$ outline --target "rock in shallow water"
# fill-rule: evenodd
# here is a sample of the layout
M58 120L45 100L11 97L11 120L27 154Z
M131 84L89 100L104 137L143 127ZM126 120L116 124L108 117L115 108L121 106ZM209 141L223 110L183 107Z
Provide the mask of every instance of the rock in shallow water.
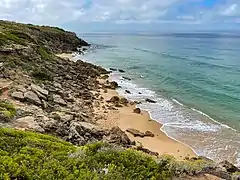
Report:
M147 98L145 101L149 103L158 103L155 101Z

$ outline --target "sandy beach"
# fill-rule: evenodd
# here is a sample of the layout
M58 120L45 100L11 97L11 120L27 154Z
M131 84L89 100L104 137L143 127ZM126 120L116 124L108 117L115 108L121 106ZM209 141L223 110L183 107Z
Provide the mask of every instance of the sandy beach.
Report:
M135 129L141 131L139 132L144 132L149 131L153 133L155 137L145 137L143 138L139 137L135 137L131 134L127 132L127 134L132 141L136 141L137 145L141 145L145 148L149 149L150 151L159 153L159 155L166 154L173 155L176 159L181 160L185 159L187 157L193 157L197 156L195 152L188 146L173 139L169 137L163 132L160 129L163 125L151 119L149 114L147 111L143 111L139 114L133 113L134 108L135 110L135 105L130 105L119 108L116 110L109 110L107 111L101 107L107 105L106 101L111 99L114 96L119 96L116 90L108 90L106 94L102 88L100 93L103 98L105 103L101 104L101 106L95 108L95 112L103 117L103 118L98 121L98 124L104 128L109 129L116 126L120 127L124 132L129 128ZM63 53L65 54L58 54L57 56L68 60L72 58L72 54ZM107 80L99 79L100 83L105 84Z
M197 156L193 150L188 146L174 140L169 137L163 132L160 129L163 125L151 119L148 112L143 111L139 114L133 113L134 108L135 110L135 105L130 105L121 107L116 110L111 110L107 112L102 109L101 108L97 110L97 113L101 113L105 118L98 121L99 124L104 128L111 128L115 126L120 127L125 132L128 128L132 128L141 131L139 132L144 132L149 131L153 133L155 137L145 137L143 138L139 137L135 137L131 134L127 132L127 134L131 140L136 142L137 144L141 145L145 148L149 149L150 151L159 153L159 155L166 154L173 155L176 159L181 160L185 159L187 157L193 157ZM109 90L106 94L101 89L101 94L105 102L110 99L114 96L118 96L117 90ZM102 83L105 82L101 79ZM105 103L101 105L106 105Z

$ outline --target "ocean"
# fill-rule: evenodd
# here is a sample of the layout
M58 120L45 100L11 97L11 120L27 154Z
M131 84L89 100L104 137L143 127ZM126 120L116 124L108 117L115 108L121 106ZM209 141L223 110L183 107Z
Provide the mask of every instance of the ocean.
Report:
M118 91L122 95L130 99L143 101L146 98L157 100L156 104L143 103L138 106L142 109L146 110L150 113L151 118L163 124L162 130L169 136L191 147L197 154L208 157L216 161L228 160L240 166L240 53L240 37L233 34L196 33L160 34L96 34L82 34L78 35L93 45L82 58L87 61L108 68L116 68L125 70L125 73L113 73L111 78L119 83L121 87ZM131 91L131 94L124 94L126 89ZM131 81L124 79L122 75L132 79Z

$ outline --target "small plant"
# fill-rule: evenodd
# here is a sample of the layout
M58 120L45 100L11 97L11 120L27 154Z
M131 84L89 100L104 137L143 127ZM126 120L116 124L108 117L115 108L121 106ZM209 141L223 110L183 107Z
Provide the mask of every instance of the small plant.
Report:
M40 57L41 55L42 60L51 60L51 54L48 52L47 51L44 47L40 46L38 52L39 50Z
M39 81L47 81L45 80L51 81L52 80L52 76L49 72L44 69L36 69L36 70L32 72L32 76L38 80Z
M0 114L2 114L3 118L8 119L9 119L13 118L16 114L16 110L12 104L6 101L0 101Z

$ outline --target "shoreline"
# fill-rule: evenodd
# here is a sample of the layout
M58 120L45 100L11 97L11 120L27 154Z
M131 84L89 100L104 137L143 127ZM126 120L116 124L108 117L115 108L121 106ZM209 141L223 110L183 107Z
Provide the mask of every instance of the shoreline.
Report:
M136 105L130 105L121 107L116 110L111 110L105 113L99 108L95 111L100 114L105 118L98 121L97 123L104 128L110 129L117 126L121 129L126 132L130 139L135 142L139 145L153 152L157 152L160 156L161 155L165 154L174 156L178 160L183 160L186 158L190 158L198 156L196 152L189 146L179 141L172 138L162 131L163 124L151 119L150 115L147 111L141 110L141 114L137 114L132 111L136 108ZM154 137L145 137L143 138L139 137L135 137L130 133L126 131L128 129L134 129L143 132L149 131L154 134ZM104 98L104 102L110 99L114 96L119 96L118 90L108 90L107 94L102 91L100 93L103 98ZM100 105L105 107L106 103Z
M106 111L103 107L107 105L106 101L111 99L114 95L120 97L120 96L117 90L112 90L108 89L107 94L102 87L100 93L103 98L103 103L94 107L95 113L101 116L102 118L96 122L102 127L106 129L110 129L117 126L122 130L127 133L131 141L135 141L137 145L139 145L153 152L157 152L160 155L165 154L169 155L173 155L176 159L180 160L184 160L186 157L189 158L198 156L198 154L188 145L169 136L165 132L161 130L164 125L155 120L150 117L150 113L142 109L141 114L132 113L136 106L137 105L130 105L118 108L115 110L110 110ZM141 132L149 131L153 133L155 137L143 137L145 138L136 137L125 131L130 128L135 129ZM67 60L71 60L73 58L73 54L69 54L63 53L65 54L58 54L57 56ZM107 80L99 79L100 84L104 85Z

